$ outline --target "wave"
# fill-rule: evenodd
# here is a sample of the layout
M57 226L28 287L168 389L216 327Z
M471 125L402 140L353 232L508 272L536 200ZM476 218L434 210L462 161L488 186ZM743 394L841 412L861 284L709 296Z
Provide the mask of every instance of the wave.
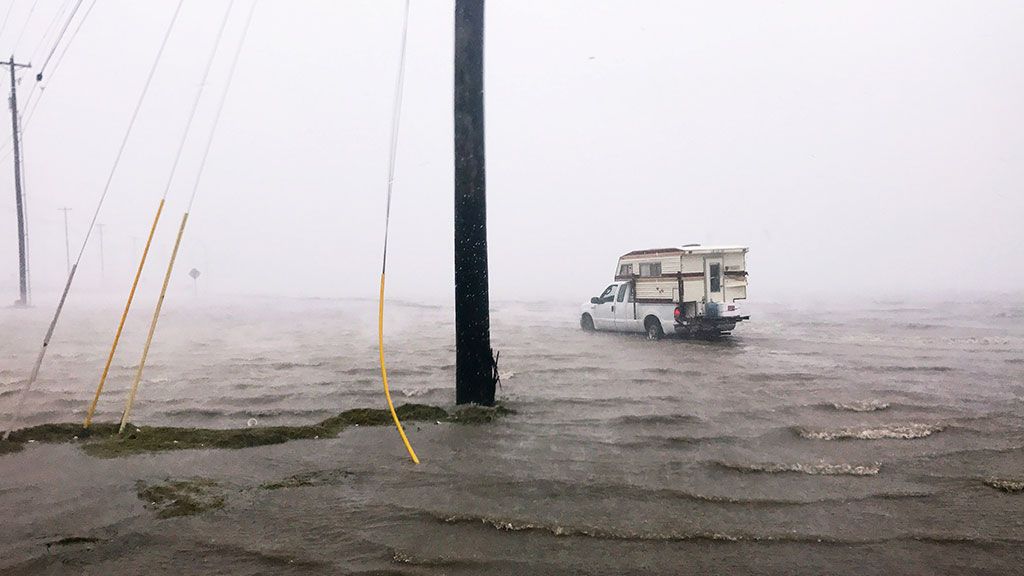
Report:
M699 417L689 414L664 414L660 415L655 414L651 415L627 415L621 416L611 419L610 424L627 426L634 425L673 425L694 423L703 421Z
M900 328L908 329L913 330L927 330L940 328L941 326L935 324L931 324L914 322L906 322L908 323L897 324L896 326Z
M865 464L829 463L824 462L808 463L766 463L744 464L718 462L714 463L721 467L742 472L763 473L773 474L778 473L799 473L811 475L839 475L862 476L873 476L879 474L881 467L880 463Z
M321 367L325 364L323 361L305 362L290 362L286 361L284 362L277 362L270 365L271 368L277 370L285 370L299 368L312 368Z
M889 408L890 404L885 402L872 400L866 401L834 402L830 406L836 410L859 412L870 412L884 410Z
M735 543L746 542L836 545L880 544L890 542L925 542L944 545L957 544L984 546L1000 545L1017 547L1022 540L1003 538L982 538L949 534L905 534L888 537L866 538L837 538L832 536L795 533L764 534L746 533L732 533L713 531L673 532L639 532L600 527L577 526L515 520L468 514L442 515L431 514L433 520L446 524L475 524L506 532L526 532L545 533L552 536L560 537L642 542L694 542Z
M645 373L661 375L680 375L690 377L696 377L701 376L705 373L697 370L680 370L676 368L658 367L643 368L641 371Z
M805 428L795 428L796 433L802 438L817 440L845 440L849 439L866 440L893 439L915 439L924 438L943 430L943 426L939 425L915 423L856 428L850 427L831 430L813 430Z
M565 366L563 367L540 368L526 369L523 372L538 374L595 374L604 372L613 373L612 369L606 367L594 366Z
M895 372L893 373L910 372L922 372L937 373L950 372L955 370L955 368L941 365L923 366L879 366L865 367L864 369L869 371L886 373Z
M816 374L800 372L778 373L771 373L760 372L746 375L748 381L761 383L780 382L807 382L833 378L833 376L821 374Z

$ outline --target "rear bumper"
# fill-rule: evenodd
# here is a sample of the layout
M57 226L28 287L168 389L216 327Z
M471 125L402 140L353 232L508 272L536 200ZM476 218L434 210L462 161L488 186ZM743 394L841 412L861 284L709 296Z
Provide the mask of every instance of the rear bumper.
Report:
M709 318L705 317L691 318L675 324L674 327L677 334L687 335L708 334L724 334L728 333L734 329L737 323L745 320L749 320L750 316L729 316Z

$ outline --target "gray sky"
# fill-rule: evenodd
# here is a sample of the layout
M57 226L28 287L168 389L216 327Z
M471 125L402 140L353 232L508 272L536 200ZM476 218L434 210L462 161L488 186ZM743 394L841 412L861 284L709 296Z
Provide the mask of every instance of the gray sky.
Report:
M741 2L492 0L488 1L486 86L491 285L494 298L585 299L610 279L617 256L629 250L697 242L749 245L750 298L784 301L815 292L877 297L1006 292L1024 290L1024 193L1024 2ZM339 297L374 295L379 272L390 114L401 22L401 0L262 0L256 13L185 239L172 290L191 290L188 269L198 267L205 291ZM24 133L36 304L62 282L65 268L61 206L71 207L72 257L77 251L174 3L170 0L100 0L51 79ZM452 291L452 0L416 0L413 7L389 261L389 294L440 300ZM103 212L106 276L100 278L98 237L91 241L76 290L123 295L158 200L226 0L187 0ZM156 292L249 0L238 1L159 231L142 290ZM40 0L24 25L34 0L17 0L0 39L0 51L9 55L24 26L16 58L41 63L50 44L39 40L66 0ZM16 298L17 258L10 156L0 161L0 288L8 301ZM25 73L19 93L24 102L35 81ZM0 18L10 4L0 0Z

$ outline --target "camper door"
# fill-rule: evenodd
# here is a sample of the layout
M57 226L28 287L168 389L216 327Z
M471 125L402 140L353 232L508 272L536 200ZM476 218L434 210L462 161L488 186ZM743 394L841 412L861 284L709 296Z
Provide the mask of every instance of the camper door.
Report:
M707 257L704 261L705 295L706 301L713 302L724 302L724 286L723 282L724 266L722 257Z

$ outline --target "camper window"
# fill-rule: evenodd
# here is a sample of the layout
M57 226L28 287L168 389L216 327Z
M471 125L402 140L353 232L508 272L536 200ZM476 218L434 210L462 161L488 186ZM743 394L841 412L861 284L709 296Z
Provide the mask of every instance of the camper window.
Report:
M717 293L721 291L721 264L717 263L713 263L709 265L709 273L710 277L709 282L709 290L713 293Z
M619 276L631 276L633 273L632 264L620 264Z
M662 267L660 261L655 263L641 263L639 266L641 277L650 277L661 276L662 272Z

